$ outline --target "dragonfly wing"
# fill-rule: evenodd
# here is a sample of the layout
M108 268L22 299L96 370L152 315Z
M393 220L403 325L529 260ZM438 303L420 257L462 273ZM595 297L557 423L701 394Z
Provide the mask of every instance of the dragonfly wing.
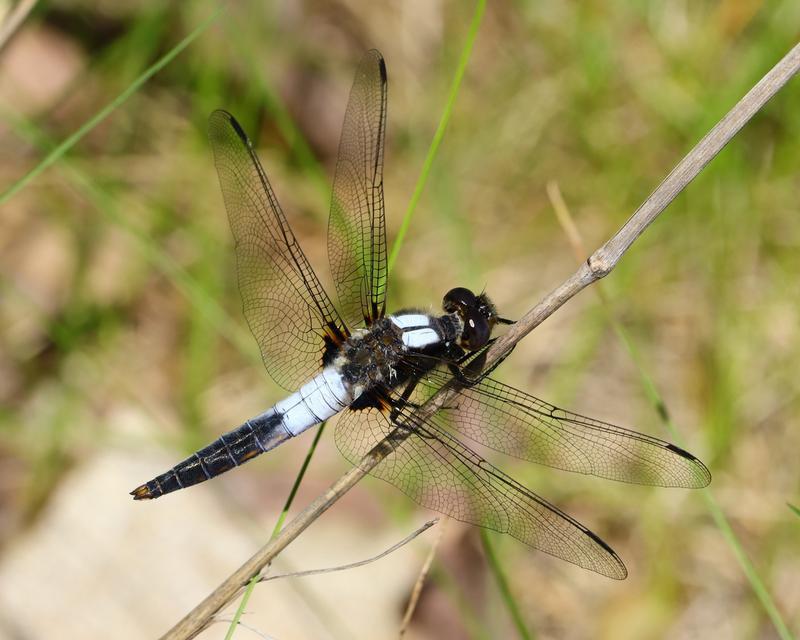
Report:
M384 61L379 51L371 50L363 58L356 72L345 114L334 181L328 233L328 251L331 268L339 299L339 307L348 326L353 327L371 323L384 316L387 281L387 254L383 186L383 162L387 104L387 77Z
M412 410L405 411L393 422L378 408L347 411L340 416L335 433L337 445L344 457L355 464L380 441L391 434L392 453L369 473L394 485L418 503L462 521L511 535L534 548L600 574L616 579L624 579L627 574L624 564L614 551L596 535L577 521L497 469L476 453L431 421L421 421Z
M288 390L294 390L319 370L328 351L345 340L348 334L347 329L320 283L289 226L249 139L233 115L218 109L209 118L209 134L222 191L235 241L239 282L246 319L259 345L266 369L275 381Z
M441 428L447 428L494 450L519 458L557 468L632 483L670 487L699 488L709 484L711 476L706 466L692 454L672 444L650 436L564 410L498 381L485 377L472 386L462 387L448 409L437 414L435 419ZM433 370L420 381L420 392L432 393L453 377L448 371Z

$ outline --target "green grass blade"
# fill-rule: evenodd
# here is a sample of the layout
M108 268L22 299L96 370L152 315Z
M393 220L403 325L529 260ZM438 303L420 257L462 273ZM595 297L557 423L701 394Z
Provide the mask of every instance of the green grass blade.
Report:
M320 440L327 422L323 422L318 429L303 463L300 469L288 496L283 509L275 525L270 539L274 539L280 531L303 478L314 454L317 446ZM247 586L237 609L231 621L224 640L231 640L237 628L242 615L259 579L258 574L251 578Z
M391 269L410 223L411 217L420 197L451 114L462 78L471 53L487 0L479 0L472 19L465 44L462 50L455 77L450 90L443 114L427 155L413 195L406 211L400 231L392 249L392 253L389 259L389 269ZM322 425L309 450L273 532L273 537L278 533L292 502L307 467L313 455L322 432ZM243 612L257 582L257 576L254 576L249 583L228 629L225 640L231 640ZM280 125L283 131L292 131L292 126L284 118Z
M280 531L289 509L290 509L300 484L310 463L325 428L327 422L323 422L317 430L308 452L288 496L283 509L276 523L270 538L275 538Z
M388 261L388 271L391 273L408 229L414 212L423 192L426 183L435 157L450 119L458 92L474 45L486 5L486 0L477 1L465 43L462 49L458 65L449 92L444 111L442 115L423 164L422 169L391 250Z
M797 507L787 502L787 506L799 517L800 517L800 508Z
M773 625L782 640L793 640L794 636L790 632L766 586L745 551L723 511L710 489L702 488L702 493L714 521L729 546L756 596ZM626 333L616 320L611 319L615 331L625 346L638 371L646 393L664 424L669 430L675 440L680 444L681 439L677 428L669 417L664 400L660 395L652 379L644 369L636 350Z
M190 33L161 58L148 68L130 84L127 88L46 155L40 162L3 192L0 196L0 205L5 203L47 168L58 160L88 133L104 120L115 110L125 102L152 77L167 65L206 30L217 18L223 10L222 4L207 18L203 21Z
M531 640L535 637L526 626L517 603L511 591L510 586L503 570L500 564L487 530L482 528L480 530L481 540L490 570L496 581L503 601L507 608L519 635L524 640Z
M229 19L225 20L224 25L229 41L235 49L242 64L247 65L248 75L269 117L289 146L300 167L324 198L330 200L331 182L323 165L315 154L303 132L294 119L287 106L266 78L261 61L249 53L253 48L257 48L257 44L250 41L264 36L260 32L262 28L256 21L244 19L237 14L232 12Z
M120 212L116 198L66 159L60 163L59 168L66 177L95 208L106 216L113 225L125 232L146 260L167 277L198 312L198 317L205 320L240 352L253 363L262 361L253 345L252 336L235 321L209 292L168 254L153 245L148 236L136 227L129 217ZM53 143L34 124L7 111L2 111L3 120L10 124L15 133L30 143L43 149L53 149Z
M780 638L784 640L794 640L795 636L789 630L769 592L730 525L728 520L712 492L707 488L702 490L708 508L716 524L735 556L752 589L771 621Z
M777 632L781 640L793 640L794 636L790 632L766 586L748 557L719 504L709 488L702 488L702 493L709 511L716 525L731 549L751 587ZM667 428L674 440L680 445L682 440L679 432L669 415L665 402L651 376L647 373L637 349L625 330L612 312L605 289L602 282L596 282L594 290L599 299L607 321L623 345L636 369L646 395L653 406L661 421ZM579 259L586 253L568 210L558 194L554 200L551 194L551 201Z

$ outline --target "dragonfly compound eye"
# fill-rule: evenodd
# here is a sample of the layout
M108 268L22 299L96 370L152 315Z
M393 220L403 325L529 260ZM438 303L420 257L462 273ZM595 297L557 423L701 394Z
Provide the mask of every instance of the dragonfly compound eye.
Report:
M461 342L462 346L468 350L473 351L481 348L486 345L489 340L491 333L491 327L489 321L480 313L474 310L466 315L465 322Z
M446 293L443 299L443 307L446 312L451 313L458 312L466 322L465 315L473 310L478 305L478 300L472 291L463 287L458 287L452 289Z
M492 321L491 314L487 313L487 309L491 308L485 296L477 296L471 291L463 287L458 287L446 292L443 301L443 309L449 313L457 313L460 317L464 324L461 339L461 347L471 351L483 347L488 341L491 335Z

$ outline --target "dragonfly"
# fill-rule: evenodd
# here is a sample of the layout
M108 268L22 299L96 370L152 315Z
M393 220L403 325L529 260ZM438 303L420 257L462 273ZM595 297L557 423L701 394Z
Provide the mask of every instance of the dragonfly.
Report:
M699 488L710 484L710 471L696 456L668 442L557 407L491 377L492 366L483 371L487 350L499 325L507 324L487 295L456 286L444 295L441 315L414 308L386 314L388 272L383 177L387 106L387 70L382 54L371 49L358 65L346 108L334 178L327 238L329 261L338 300L336 307L320 282L290 227L246 132L230 113L218 109L209 118L209 137L234 240L244 315L259 346L267 373L290 395L131 492L135 500L152 499L214 478L337 415L334 439L342 455L354 465L381 442L392 450L370 473L398 487L417 503L462 521L507 534L532 547L609 578L624 579L628 572L622 560L601 537L487 461L475 448L475 444L513 457L564 470L625 482L666 487ZM435 411L425 411L426 401L448 389L451 399Z

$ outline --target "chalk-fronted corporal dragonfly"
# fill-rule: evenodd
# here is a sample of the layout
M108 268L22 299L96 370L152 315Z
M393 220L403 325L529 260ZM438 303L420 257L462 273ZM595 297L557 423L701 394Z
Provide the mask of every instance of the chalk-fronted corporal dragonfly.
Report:
M328 254L340 306L335 307L311 267L285 217L247 135L231 114L218 110L210 116L209 135L235 243L244 314L259 345L267 371L276 382L292 394L132 492L135 500L150 499L211 479L267 451L339 413L334 438L343 456L354 464L391 433L402 435L388 440L394 451L370 472L398 487L418 503L466 522L509 534L530 546L606 576L621 580L628 574L622 560L599 536L495 467L464 443L462 438L506 454L548 466L625 482L672 487L706 487L711 473L696 457L671 443L561 409L491 378L481 367L495 325L510 322L499 316L488 297L458 286L445 294L441 316L414 309L386 315L387 257L383 186L383 165L387 102L387 74L382 56L374 50L367 53L357 69L346 110L334 181L328 233ZM419 408L446 384L457 393L456 397L430 416Z

